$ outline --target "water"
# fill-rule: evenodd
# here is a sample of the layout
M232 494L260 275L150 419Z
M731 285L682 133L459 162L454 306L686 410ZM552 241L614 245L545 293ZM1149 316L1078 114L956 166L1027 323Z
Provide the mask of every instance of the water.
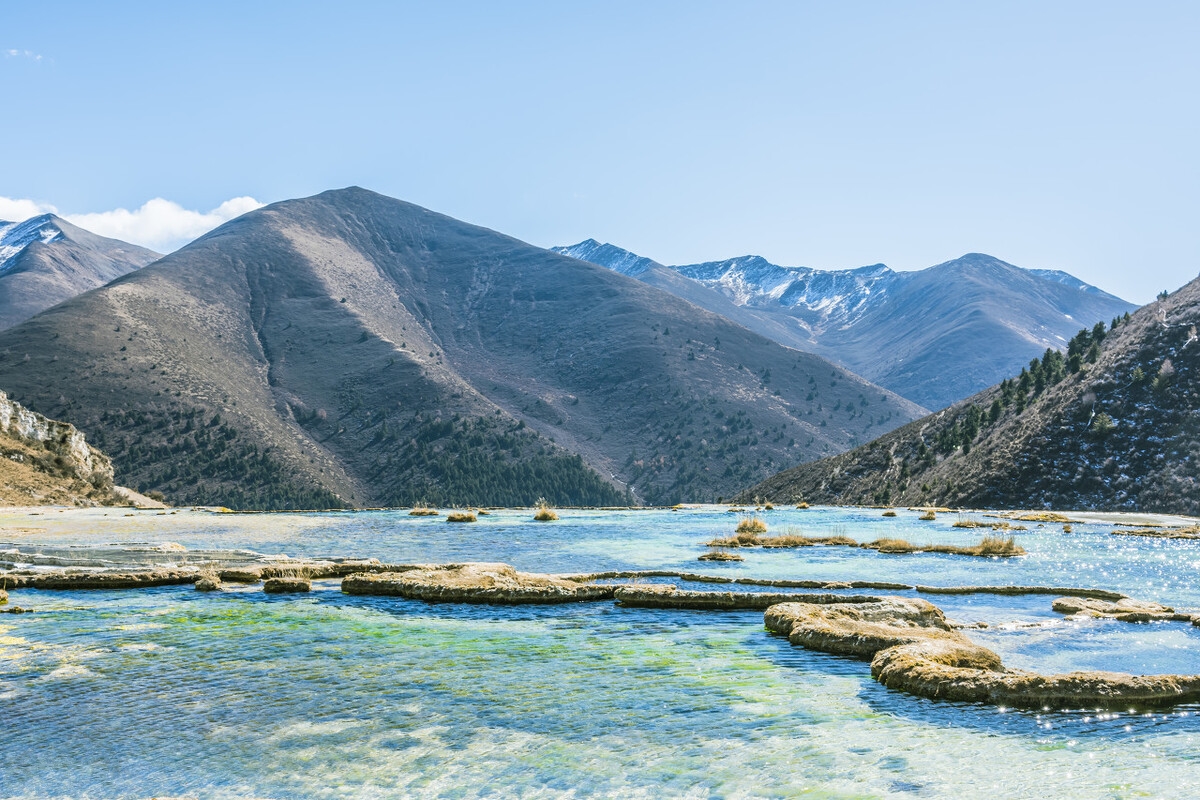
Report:
M804 651L764 631L761 613L674 612L620 608L608 603L522 608L427 605L394 598L345 597L330 580L306 596L265 596L257 586L208 595L183 587L114 592L14 592L10 602L35 607L33 615L0 615L0 695L5 721L0 760L0 797L664 797L1194 797L1200 794L1200 706L1150 714L1036 713L929 701L889 691L872 681L864 662ZM1200 543L1109 536L1110 525L1051 526L1015 534L1030 555L1005 561L931 555L889 556L858 549L744 550L744 564L699 564L703 541L730 532L737 518L718 509L675 512L564 512L560 523L533 524L529 512L499 512L466 526L390 512L275 515L82 511L0 515L0 539L22 546L174 541L195 548L247 548L268 553L375 556L391 561L501 560L538 572L659 567L755 577L891 580L936 584L1054 584L1110 588L1200 611L1200 588L1193 583ZM1067 622L1049 609L1051 597L931 596L954 619L991 625L969 634L1014 666L1049 672L1091 667L1143 672L1200 672L1200 630L1181 623L1133 625L1111 621ZM888 521L869 511L767 511L773 533L794 525L811 534L837 530L863 540L885 536L968 544L982 533L952 529L953 515L925 524L906 511Z

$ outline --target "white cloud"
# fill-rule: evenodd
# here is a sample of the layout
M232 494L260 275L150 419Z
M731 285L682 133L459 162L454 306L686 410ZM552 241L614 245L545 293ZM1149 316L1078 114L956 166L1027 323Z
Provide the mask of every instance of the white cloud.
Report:
M178 248L227 221L264 205L253 198L244 196L227 200L208 213L186 209L176 203L160 198L152 199L134 211L121 208L105 212L64 215L65 219L85 229L101 235L134 243L162 252L169 252Z
M0 221L17 222L46 213L57 213L57 209L51 205L27 199L16 199L0 196Z
M17 199L0 196L0 221L17 222L46 213L54 213L88 231L140 245L161 252L171 252L227 221L264 205L252 197L245 196L229 199L207 213L186 209L176 203L160 198L152 199L133 211L121 208L109 211L79 214L62 213L53 205L28 199Z

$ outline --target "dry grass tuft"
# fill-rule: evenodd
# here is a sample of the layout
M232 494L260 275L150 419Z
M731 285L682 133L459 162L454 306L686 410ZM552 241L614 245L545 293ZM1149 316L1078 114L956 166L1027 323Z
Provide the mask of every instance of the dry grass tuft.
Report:
M452 523L462 523L475 522L477 519L476 514L469 511L461 511L457 512L452 512L447 515L446 521Z
M897 512L893 510L887 510L881 515L884 517L897 517Z
M759 534L767 533L767 525L763 520L755 516L751 516L741 520L735 529L735 533L742 534L742 533Z
M554 510L550 508L548 502L544 499L539 499L535 506L536 510L533 519L540 522L555 521L559 519L558 515Z
M924 521L933 521L937 519L936 513L932 510L928 510L923 513L918 519Z
M802 501L796 505L796 509L801 510L808 509L810 505L806 502Z

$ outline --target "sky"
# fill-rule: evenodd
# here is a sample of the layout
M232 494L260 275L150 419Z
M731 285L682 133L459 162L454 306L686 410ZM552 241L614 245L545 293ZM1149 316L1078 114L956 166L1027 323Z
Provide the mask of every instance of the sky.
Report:
M1080 2L570 2L207 2L19 3L0 0L0 219L52 210L100 233L167 250L254 206L356 184L548 247L596 237L672 265L755 253L781 264L841 270L881 262L902 270L923 268L971 252L985 252L1023 267L1060 269L1140 304L1200 273L1200 86L1200 4Z

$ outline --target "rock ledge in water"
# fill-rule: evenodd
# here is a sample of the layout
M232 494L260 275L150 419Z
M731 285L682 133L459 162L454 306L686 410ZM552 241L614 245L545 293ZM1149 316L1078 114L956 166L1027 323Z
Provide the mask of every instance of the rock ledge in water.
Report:
M267 579L264 584L263 589L264 593L299 593L311 591L311 582L308 578L286 577L276 577Z
M1052 609L1063 614L1087 617L1110 618L1128 622L1143 622L1176 619L1180 616L1175 613L1173 608L1149 601L1141 601L1130 598L1125 598L1113 602L1097 599L1065 597L1053 600Z
M818 605L794 602L773 606L764 613L767 628L786 635L793 644L824 652L870 659L872 675L886 687L929 698L1029 708L1120 708L1172 705L1200 698L1200 676L1185 675L1136 676L1122 673L1087 671L1050 675L1006 668L997 654L970 641L966 636L950 627L940 609L924 600L886 596L877 602L854 605Z
M858 595L814 594L759 592L734 592L682 590L671 584L652 584L617 588L615 598L621 605L635 607L708 610L751 610L766 609L773 605L791 602L818 604L875 602L880 598Z
M465 564L437 565L402 572L364 573L350 575L342 580L342 592L360 595L388 595L435 602L517 604L532 603L559 603L613 599L616 587L582 583L551 575L519 572L509 565L498 563L469 563Z

